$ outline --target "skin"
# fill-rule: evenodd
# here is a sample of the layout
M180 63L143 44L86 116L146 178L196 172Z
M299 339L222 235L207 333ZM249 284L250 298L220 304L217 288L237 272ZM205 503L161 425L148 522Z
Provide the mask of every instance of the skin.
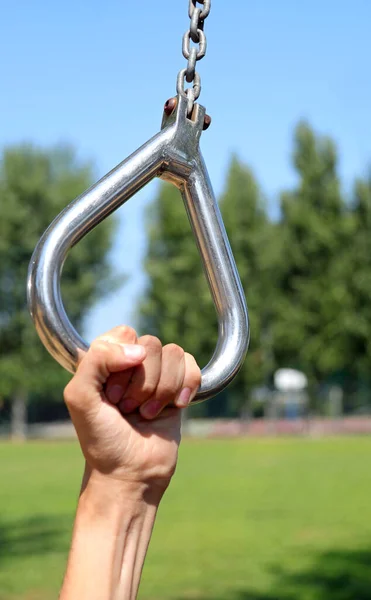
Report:
M180 440L181 408L186 407L195 395L200 384L201 374L194 358L174 343L163 347L159 340L151 336L137 337L136 332L128 327L117 327L93 342L89 350L82 358L75 375L65 389L64 397L77 433L86 464L74 527L72 543L65 576L59 600L134 600L137 596L141 574L158 507L175 471Z

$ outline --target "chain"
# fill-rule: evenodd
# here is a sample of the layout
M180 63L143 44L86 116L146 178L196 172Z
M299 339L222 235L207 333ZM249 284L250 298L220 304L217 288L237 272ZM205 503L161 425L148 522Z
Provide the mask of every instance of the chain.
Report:
M201 80L200 76L196 70L196 63L204 57L206 53L207 43L204 31L204 21L209 16L211 5L211 0L189 0L189 7L190 27L183 36L182 53L188 62L186 67L179 72L177 80L177 93L187 97L188 105L188 116L192 114L194 104L200 95L201 89ZM192 87L185 89L185 82L192 83ZM190 46L192 41L197 46ZM203 8L197 5L202 4Z

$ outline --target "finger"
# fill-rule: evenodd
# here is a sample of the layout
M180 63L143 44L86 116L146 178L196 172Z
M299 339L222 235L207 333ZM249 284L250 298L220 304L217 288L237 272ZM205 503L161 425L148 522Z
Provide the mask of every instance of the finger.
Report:
M109 402L116 405L121 400L129 383L133 373L133 369L127 369L127 370L111 374L106 383L105 388L105 395ZM136 332L133 328L123 325L125 326L119 326L112 329L99 338L101 340L113 343L124 343L137 344L137 336Z
M140 410L141 415L147 419L153 419L160 413L163 408L169 404L173 403L175 399L179 394L182 387L185 371L184 350L175 344L169 344L163 348L162 353L161 376L155 392L151 398L141 405Z
M146 357L141 365L134 369L130 382L127 387L119 406L120 411L124 414L128 414L136 409L154 394L160 379L161 374L162 354L162 345L159 339L153 336L146 335L139 338L137 342L146 349Z
M185 363L185 372L182 389L174 403L179 408L184 408L188 406L195 396L201 384L201 372L194 357L191 354L185 353L184 357Z
M69 408L77 410L79 409L86 410L93 404L101 401L101 394L104 384L112 373L124 371L132 368L140 364L144 360L146 353L145 348L139 345L111 343L100 339L93 342L80 364L75 375L66 387L64 395L66 403Z
M132 328L128 326L124 325L120 325L113 328L107 332L97 337L95 341L103 341L115 343L124 343L135 344L137 341L137 336L136 331ZM86 352L79 351L79 365L86 354Z
M121 325L113 328L107 332L97 338L97 342L99 340L114 342L119 343L124 343L135 344L137 340L137 334L135 330L131 327L126 325Z

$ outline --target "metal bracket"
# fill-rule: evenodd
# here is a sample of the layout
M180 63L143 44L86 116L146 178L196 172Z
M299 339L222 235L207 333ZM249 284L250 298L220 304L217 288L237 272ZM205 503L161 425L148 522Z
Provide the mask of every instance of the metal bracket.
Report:
M201 386L193 402L198 402L208 399L225 388L238 372L245 358L249 341L249 321L243 290L219 210L199 147L199 142L204 123L205 109L196 103L191 119L187 118L187 99L178 94L176 108L170 116L164 116L161 131L98 182L76 199L59 214L43 235L35 249L29 267L27 292L30 312L41 340L49 352L64 368L73 373L88 346L71 325L61 300L60 281L63 265L69 250L100 222L124 203L156 176L170 181L180 189L198 247L219 320L219 337L215 351L208 365L203 369Z

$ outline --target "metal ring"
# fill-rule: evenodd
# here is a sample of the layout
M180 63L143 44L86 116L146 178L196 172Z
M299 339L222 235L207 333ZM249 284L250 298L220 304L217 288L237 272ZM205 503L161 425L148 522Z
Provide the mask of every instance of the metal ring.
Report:
M189 3L189 17L192 18L194 11L197 7L196 2L202 3L204 7L200 14L200 19L203 20L207 18L210 12L211 6L211 0L190 0Z
M199 37L199 48L197 51L197 60L201 59L205 56L207 47L207 43L205 33L200 29L197 30ZM191 36L191 32L187 31L183 37L183 43L182 48L183 56L188 60L190 55L191 45L190 46Z
M192 47L190 51L188 62L186 70L186 80L189 84L190 83L194 80L195 76L196 65L197 57L197 51L195 47Z
M195 71L194 75L194 79L192 88L185 89L184 85L187 69L182 69L179 73L177 79L177 93L186 98L187 98L187 113L189 117L192 112L194 103L200 95L201 91L201 79L199 74Z
M196 100L199 98L201 91L201 79L200 75L196 72L195 71L195 75L193 83L193 89L195 97L195 101Z
M201 9L200 8L196 8L193 12L193 14L191 18L190 31L190 36L193 42L195 43L199 43L200 39L198 32L199 29L203 29L203 21L200 20Z
M193 89L192 88L188 88L186 91L187 101L187 116L190 117L193 111L193 109L195 101L195 94Z
M177 93L185 97L187 96L187 91L184 86L184 83L187 69L183 69L178 73L177 82ZM201 91L201 80L200 76L196 70L193 83L193 89L195 96L196 101L200 95Z

